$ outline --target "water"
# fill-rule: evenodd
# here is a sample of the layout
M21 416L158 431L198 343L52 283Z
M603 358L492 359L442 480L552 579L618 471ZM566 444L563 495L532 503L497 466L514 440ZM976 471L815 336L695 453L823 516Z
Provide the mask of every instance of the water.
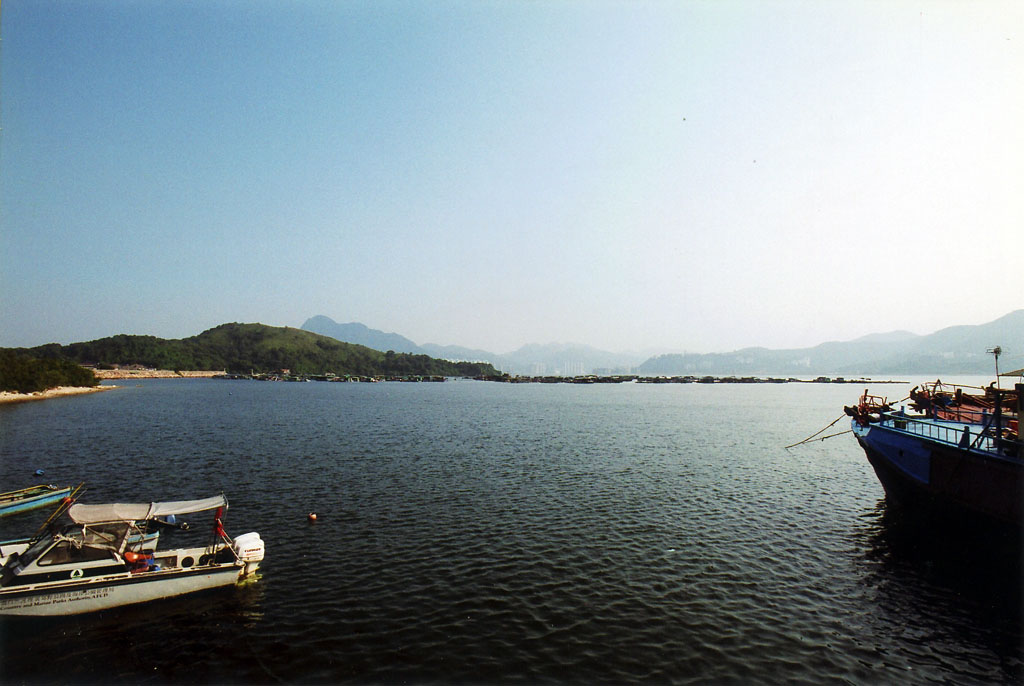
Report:
M37 468L49 483L87 483L86 502L191 498L226 492L231 505L224 523L231 534L258 530L268 545L259 581L242 587L74 618L0 620L3 682L479 683L778 682L1013 683L1024 678L1019 561L912 528L886 508L881 488L851 435L784 450L834 420L862 389L847 385L513 385L460 381L438 384L279 384L201 379L130 382L118 391L0 408L0 486L14 488L32 483ZM44 518L38 513L0 520L0 536L24 534ZM900 398L904 387L878 386L873 391ZM205 531L208 515L192 515L192 527Z

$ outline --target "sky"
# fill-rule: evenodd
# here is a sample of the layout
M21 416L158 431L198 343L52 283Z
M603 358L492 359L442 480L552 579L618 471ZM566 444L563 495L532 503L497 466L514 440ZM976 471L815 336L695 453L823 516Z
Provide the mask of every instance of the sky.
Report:
M796 348L900 329L924 335L952 325L986 323L1024 305L1024 2L629 1L535 0L410 1L206 0L194 2L5 0L0 18L0 347L84 341L122 333L181 338L233 321L296 327L315 314L404 335L418 343L452 344L504 353L528 343L577 342L612 351L719 352L754 346Z

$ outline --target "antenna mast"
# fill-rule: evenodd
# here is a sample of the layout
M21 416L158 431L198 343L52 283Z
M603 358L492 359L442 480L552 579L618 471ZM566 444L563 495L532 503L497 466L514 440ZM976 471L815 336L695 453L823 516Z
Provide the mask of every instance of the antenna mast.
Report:
M996 387L999 387L998 359L1002 352L1001 346L994 346L996 347L987 350L988 353L993 354L995 359L996 379Z

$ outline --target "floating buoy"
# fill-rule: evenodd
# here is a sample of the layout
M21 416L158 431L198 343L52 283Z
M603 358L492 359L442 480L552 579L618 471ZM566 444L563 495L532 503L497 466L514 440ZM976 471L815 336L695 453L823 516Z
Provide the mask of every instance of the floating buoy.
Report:
M314 512L312 512L308 514L308 521L311 522L315 522L317 519L317 514Z
M35 475L37 476L41 476L45 473L43 469L38 469L35 471Z

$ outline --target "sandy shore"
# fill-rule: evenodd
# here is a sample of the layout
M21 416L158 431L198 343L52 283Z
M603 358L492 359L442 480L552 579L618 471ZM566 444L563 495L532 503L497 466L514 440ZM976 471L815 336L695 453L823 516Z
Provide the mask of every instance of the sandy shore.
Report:
M209 378L225 373L220 371L178 371L154 369L116 369L114 370L93 370L97 378L101 380L115 380L153 378ZM116 385L89 387L59 387L40 392L30 393L21 393L6 391L0 391L0 404L14 403L99 392L114 389Z
M94 369L95 376L101 380L114 379L164 378L207 378L223 374L223 371L178 371L155 369L118 369L108 370Z
M58 387L39 392L31 393L19 393L6 391L0 392L0 404L24 402L60 397L84 394L105 391L117 388L117 386L97 386L93 387Z

